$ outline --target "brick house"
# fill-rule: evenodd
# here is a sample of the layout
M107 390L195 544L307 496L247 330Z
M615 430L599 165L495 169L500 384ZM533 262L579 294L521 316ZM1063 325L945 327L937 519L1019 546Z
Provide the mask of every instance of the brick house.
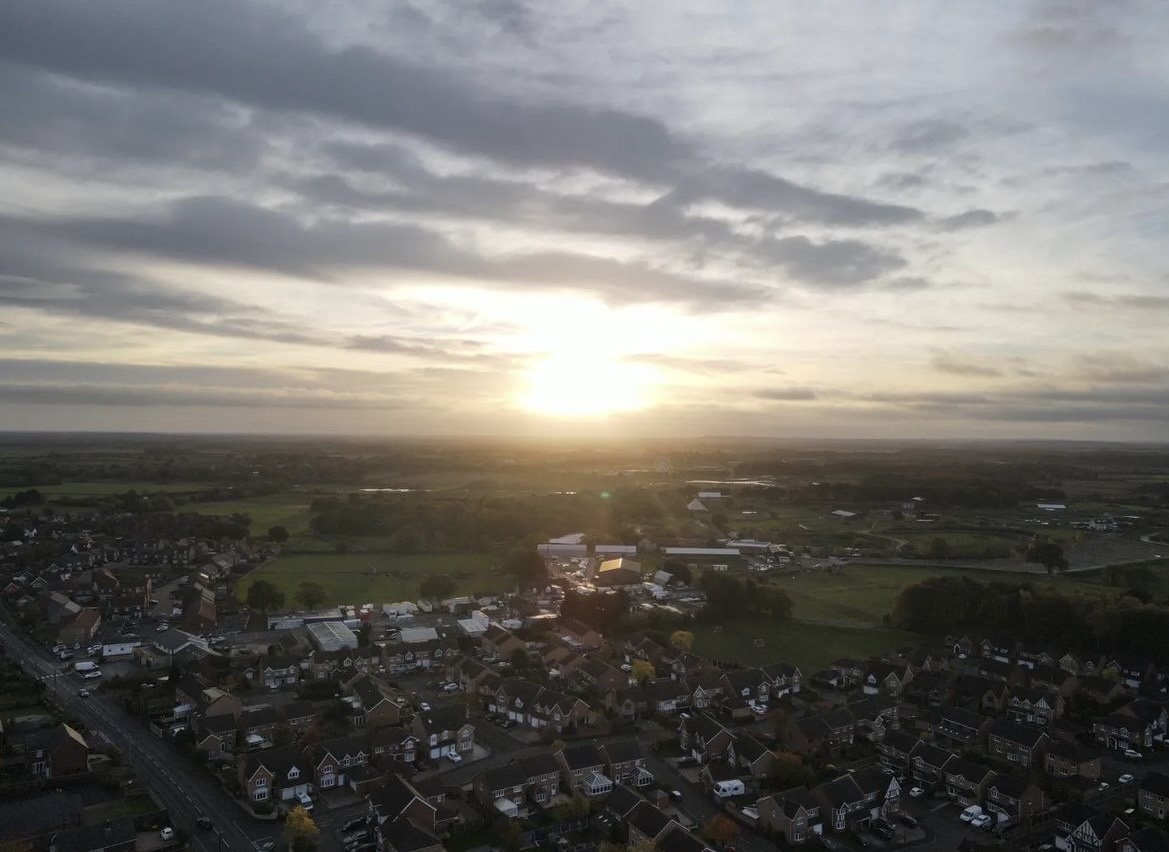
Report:
M57 636L58 641L66 645L85 644L91 641L101 624L101 616L99 610L95 607L84 607L70 617L62 620L58 629Z
M390 686L379 679L368 675L359 675L344 685L345 692L360 699L361 703L363 724L366 729L372 731L380 727L395 726L401 724L401 707L394 698Z
M587 796L602 795L612 790L613 782L604 774L605 766L605 757L598 747L589 743L564 747L555 755L561 767L565 788L574 791L579 790Z
M1163 822L1169 814L1169 777L1157 771L1152 771L1147 773L1138 785L1138 808L1143 815Z
M682 719L679 728L680 742L682 750L689 753L700 763L725 760L734 738L730 730L705 713L696 713L687 718Z
M959 708L949 708L942 711L934 731L935 736L940 744L963 748L981 748L985 743L992 721L990 717Z
M474 727L466 720L466 708L461 705L451 705L418 712L413 721L412 731L417 736L423 752L432 760L436 760L452 752L467 754L474 749Z
M1012 690L1007 702L1006 715L1008 720L1019 723L1038 725L1049 728L1064 713L1064 699L1058 692L1040 687L1017 687Z
M1002 773L995 773L985 787L985 798L986 808L989 812L1003 815L1012 824L1027 823L1043 810L1046 805L1043 790L1030 781Z
M786 747L790 750L806 756L819 753L831 755L852 744L855 740L856 724L855 717L844 707L817 715L802 717L788 722L785 727L783 736Z
M401 727L389 726L391 727L380 727L368 733L373 762L381 766L414 763L417 755L418 739L414 734Z
M25 741L25 763L27 771L35 777L49 779L87 772L89 748L83 736L70 726L62 723L53 728L35 733Z
M987 750L994 757L1014 763L1026 768L1038 765L1051 738L1041 729L1010 722L1002 719L995 719L988 733Z
M304 754L295 747L252 752L240 759L237 766L243 796L252 802L277 801L289 801L301 794L311 793L313 778L312 769Z
M942 772L947 795L963 807L982 803L985 797L986 788L994 773L988 767L954 756L943 765Z
M640 742L634 739L623 739L602 744L600 751L605 762L606 775L616 784L627 784L636 787L644 787L653 783L655 777L645 766L645 757L644 750Z
M756 804L756 809L759 813L759 825L781 836L787 845L799 845L821 835L823 830L822 803L809 790L801 787L761 798Z
M1102 759L1099 752L1088 749L1076 743L1071 743L1058 740L1051 740L1045 753L1043 766L1045 773L1056 778L1065 778L1078 777L1093 780L1100 780L1102 771Z

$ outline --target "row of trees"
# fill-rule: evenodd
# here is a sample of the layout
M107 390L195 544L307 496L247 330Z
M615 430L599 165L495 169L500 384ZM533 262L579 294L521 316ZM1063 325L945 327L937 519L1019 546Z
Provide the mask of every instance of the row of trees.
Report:
M719 622L751 617L767 617L784 620L791 619L793 604L787 592L778 586L758 582L750 578L744 579L713 571L707 571L701 576L699 584L708 598L701 616L703 620Z
M934 635L966 631L1004 634L1032 644L1054 644L1061 648L1085 653L1147 657L1159 664L1169 663L1169 648L1163 640L1169 633L1169 606L1164 602L1145 602L1135 594L1102 591L1099 595L1083 594L1065 595L1047 586L1026 582L977 582L965 577L933 577L907 587L898 595L890 620L894 626L909 631Z

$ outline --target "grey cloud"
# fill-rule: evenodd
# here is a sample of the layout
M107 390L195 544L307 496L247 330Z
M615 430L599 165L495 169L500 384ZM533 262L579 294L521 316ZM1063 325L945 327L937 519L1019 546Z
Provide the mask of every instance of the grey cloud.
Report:
M999 220L999 216L991 211L983 209L973 209L956 215L944 218L937 224L943 231L954 231L972 228L985 227L994 224Z
M955 375L977 377L995 377L1003 375L1001 370L984 364L962 359L952 353L938 352L931 357L930 364L934 369L944 373Z
M1068 291L1063 294L1063 298L1071 304L1088 304L1098 306L1111 306L1143 310L1169 310L1169 296L1161 296L1146 294L1132 294L1105 295L1088 291Z
M969 129L952 122L941 120L926 120L913 123L907 127L890 143L890 147L901 152L912 153L934 152L940 149L949 147L969 136Z
M201 386L157 385L148 386L103 384L60 384L0 382L0 399L8 403L25 403L143 407L165 406L372 409L388 409L411 403L410 399L374 393L337 393L321 390L251 387L210 388Z
M917 276L902 276L888 281L885 285L885 289L893 291L904 292L913 292L922 291L933 287L935 283L928 279Z
M309 112L417 135L453 149L527 167L578 165L644 178L666 176L674 164L693 155L689 148L655 120L614 110L515 100L501 97L476 84L361 47L332 51L303 27L271 6L213 0L192 4L160 4L143 0L112 0L98 5L49 0L0 4L0 53L9 60L84 79L148 88L165 88L216 95L266 109Z
M886 189L899 190L916 189L926 185L930 182L920 174L903 173L889 173L882 176L877 182L877 186Z
M819 398L817 391L811 388L799 387L788 387L786 388L767 388L756 391L754 395L758 398L773 401L811 401Z
M899 254L856 240L829 240L817 244L803 235L763 240L760 244L760 254L781 267L799 280L827 286L856 286L876 279L885 274L904 267L907 263Z
M657 269L640 262L624 262L602 257L553 250L488 257L458 246L440 234L418 226L325 219L305 224L288 214L220 197L195 197L174 202L168 213L155 218L74 217L55 220L6 220L8 229L81 242L99 248L173 258L192 263L246 267L273 271L317 281L335 281L342 270L362 269L411 270L432 275L498 283L502 286L592 292L612 303L659 302L712 305L761 301L767 294L752 286L691 277Z

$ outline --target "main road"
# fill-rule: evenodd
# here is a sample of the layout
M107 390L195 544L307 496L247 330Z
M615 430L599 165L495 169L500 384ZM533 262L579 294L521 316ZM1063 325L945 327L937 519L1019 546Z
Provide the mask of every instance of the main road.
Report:
M191 848L200 852L252 852L261 849L279 833L275 825L260 822L247 815L204 771L191 766L170 746L112 700L97 692L86 698L79 697L79 691L86 683L75 674L61 671L59 662L45 650L18 633L7 624L0 622L0 642L12 658L19 661L30 674L45 682L57 703L71 716L84 722L90 731L99 731L122 752L126 762L138 772L138 783L147 786L155 799L169 811L173 824L185 830L191 838ZM201 831L194 821L203 814L213 822L214 831Z

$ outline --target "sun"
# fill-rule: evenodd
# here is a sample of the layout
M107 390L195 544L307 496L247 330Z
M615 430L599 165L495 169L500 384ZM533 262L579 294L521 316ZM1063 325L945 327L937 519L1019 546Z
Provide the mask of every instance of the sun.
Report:
M609 414L643 409L651 403L652 373L641 365L626 363L598 351L593 347L583 347L578 350L563 351L548 355L533 365L527 375L527 387L520 400L522 407L532 412L556 417L602 417Z

